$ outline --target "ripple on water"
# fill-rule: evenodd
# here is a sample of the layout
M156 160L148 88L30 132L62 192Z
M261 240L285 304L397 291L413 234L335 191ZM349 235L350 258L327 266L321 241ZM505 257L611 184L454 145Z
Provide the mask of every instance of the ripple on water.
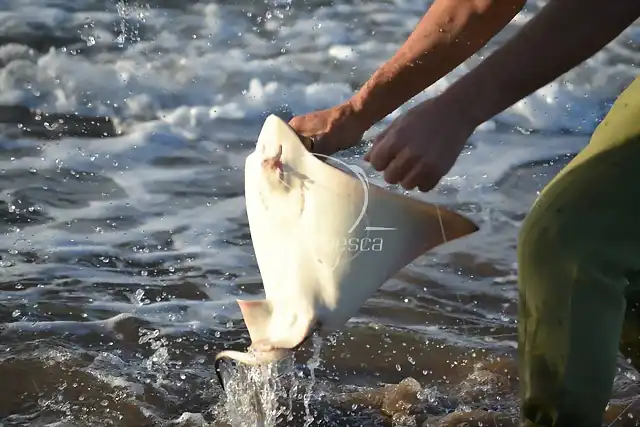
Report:
M0 269L0 423L10 426L227 426L233 418L254 426L255 407L239 403L255 390L247 380L230 401L217 385L213 357L224 348L242 350L250 343L235 300L260 296L263 288L252 278L259 273L253 254L243 198L243 164L268 113L285 117L331 106L348 98L409 34L427 5L413 0L359 2L158 0L151 3L95 0L0 0L0 104L19 105L51 112L111 116L121 135L112 138L68 137L45 141L20 132L14 122L0 127ZM591 60L481 126L448 176L432 193L407 195L440 203L463 212L482 226L477 234L424 255L389 281L341 332L324 341L318 358L306 347L298 355L316 364L295 363L286 376L284 409L275 424L303 426L311 421L324 426L512 425L517 413L517 372L514 368L516 293L515 237L536 192L581 148L619 90L637 74L634 64L640 59L638 28L631 28ZM606 420L616 426L634 425L639 413L635 372L623 360ZM414 99L418 101L438 93L524 24L543 3L532 0L515 21L480 53ZM364 168L373 183L398 191L360 159L374 135L413 103L406 104L365 134L367 142L339 156Z

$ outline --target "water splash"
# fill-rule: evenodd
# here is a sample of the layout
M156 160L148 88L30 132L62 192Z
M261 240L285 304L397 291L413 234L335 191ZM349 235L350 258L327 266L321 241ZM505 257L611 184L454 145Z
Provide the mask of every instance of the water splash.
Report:
M124 47L127 42L131 43L135 43L141 40L140 35L141 24L145 22L146 13L141 9L144 7L135 2L131 3L127 0L119 0L116 6L118 15L120 17L119 28L115 28L118 35L115 40L115 43L120 47Z
M305 420L304 427L308 427L312 425L314 417L311 413L309 408L314 386L316 381L315 374L315 370L319 367L320 361L320 355L322 347L322 339L319 335L315 334L312 336L313 352L312 356L306 364L310 371L310 380L307 385L305 394L303 400L305 411Z
M225 381L225 390L226 398L223 405L225 422L232 427L275 427L279 425L291 425L302 408L294 409L301 401L304 411L304 427L310 427L315 419L310 408L316 378L315 374L320 364L320 357L323 341L320 336L314 334L311 339L313 347L311 357L306 364L310 372L310 381L305 381L298 377L301 372L295 370L295 360L293 356L268 365L254 366L239 364L228 375Z
M293 372L293 358L267 365L255 366L239 364L225 385L226 399L225 403L226 421L233 427L275 427L280 417L291 415L293 398L288 391L292 388L287 386L291 382L287 381ZM283 401L289 401L288 405L283 404Z

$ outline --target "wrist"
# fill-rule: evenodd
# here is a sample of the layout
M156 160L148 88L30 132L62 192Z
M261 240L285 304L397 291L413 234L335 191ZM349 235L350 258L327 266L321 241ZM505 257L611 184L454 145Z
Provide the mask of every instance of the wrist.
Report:
M396 54L393 58L388 61L379 68L373 74L351 98L348 102L361 123L368 129L394 111L418 92L414 87L414 82L406 81L400 84L400 78L407 61L401 54Z
M494 99L491 95L491 89L487 89L491 83L482 81L472 74L475 71L471 71L448 87L443 93L438 96L451 114L457 120L461 120L464 125L474 129L493 117L497 113L494 113Z
M379 118L380 112L379 114L380 108L372 103L365 97L358 93L357 93L345 103L343 107L347 112L351 120L360 131L365 132L380 120L386 116L386 114Z
M374 80L375 74L371 79L364 84L347 102L351 113L363 127L369 128L387 115L384 113L385 105L376 101L376 95L379 90L379 84Z

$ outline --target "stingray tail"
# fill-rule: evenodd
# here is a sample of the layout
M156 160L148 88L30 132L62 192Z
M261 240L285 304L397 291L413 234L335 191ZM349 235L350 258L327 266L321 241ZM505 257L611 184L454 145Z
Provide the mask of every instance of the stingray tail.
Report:
M312 331L312 325L307 322L295 322L291 324L284 324L277 330L283 335L274 341L269 335L269 327L272 321L273 309L272 303L267 300L257 300L253 301L237 300L239 305L251 340L251 345L247 352L228 350L218 353L215 358L215 369L220 385L224 390L225 379L223 378L224 364L240 363L254 366L268 364L282 359L304 343Z

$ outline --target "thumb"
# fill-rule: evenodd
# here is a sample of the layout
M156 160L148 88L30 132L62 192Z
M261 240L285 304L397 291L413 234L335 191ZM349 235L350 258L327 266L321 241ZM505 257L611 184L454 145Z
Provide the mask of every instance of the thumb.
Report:
M363 157L363 160L369 162L371 161L371 157L372 155L375 151L379 144L381 140L381 136L383 136L384 132L374 139L371 145Z
M402 147L398 144L396 139L390 138L388 133L386 133L377 139L373 146L365 156L367 160L375 170L380 171L385 170L396 156Z
M304 131L306 121L304 116L294 116L287 124L299 133L305 132Z
M363 157L363 161L371 162L371 157L373 153L374 153L377 147L384 139L384 138L389 130L390 126L388 126L377 135L374 139L371 146L368 150Z
M373 148L373 146L364 154L363 159L365 161L370 162L371 151Z
M321 134L313 137L308 137L308 139L312 141L311 150L308 150L315 154L319 155L321 160L325 161L328 157L332 155L336 152L330 138L325 134Z

